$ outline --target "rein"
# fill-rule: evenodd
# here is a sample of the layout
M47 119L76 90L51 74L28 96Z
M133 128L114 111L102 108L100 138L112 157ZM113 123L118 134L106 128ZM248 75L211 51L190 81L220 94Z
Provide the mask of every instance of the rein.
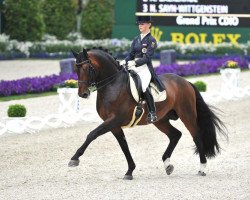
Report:
M88 70L90 81L89 80L87 81L78 80L78 85L83 84L87 85L89 90L92 92L93 92L100 89L104 87L110 83L115 79L118 74L124 70L124 68L116 73L100 81L96 82L93 75L95 75L95 79L96 77L96 72L90 60L88 59L80 63L76 63L76 66L79 67L85 64L89 64L89 68Z
M96 90L100 89L112 82L120 72L121 72L125 69L123 69L114 74L109 77L106 78L100 81L95 83ZM108 82L104 84L103 84L106 80Z

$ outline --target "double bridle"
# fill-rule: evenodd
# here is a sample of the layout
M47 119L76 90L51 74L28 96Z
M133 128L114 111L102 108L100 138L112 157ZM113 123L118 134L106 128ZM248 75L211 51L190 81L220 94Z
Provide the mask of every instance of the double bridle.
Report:
M78 86L80 86L80 84L84 84L88 86L88 88L96 88L97 84L95 81L96 76L96 72L94 68L89 59L86 60L82 62L74 64L76 65L76 67L80 68L81 66L85 64L89 64L88 71L88 75L89 79L88 81L78 80Z
M77 68L79 68L83 65L85 64L89 64L88 71L88 75L89 79L88 81L78 80L78 85L79 87L82 83L83 84L87 85L88 89L93 92L94 91L100 89L108 84L117 76L119 72L124 71L122 70L121 70L114 74L109 77L106 78L98 82L95 81L97 75L96 71L91 62L89 59L86 60L82 62L78 63L75 64Z

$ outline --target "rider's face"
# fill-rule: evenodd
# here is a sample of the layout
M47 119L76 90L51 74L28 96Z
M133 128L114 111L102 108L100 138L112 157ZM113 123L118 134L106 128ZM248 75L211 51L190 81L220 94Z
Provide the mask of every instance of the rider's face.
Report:
M138 24L140 32L143 33L147 33L150 29L151 23L145 23L147 22L143 23L139 23L139 26Z

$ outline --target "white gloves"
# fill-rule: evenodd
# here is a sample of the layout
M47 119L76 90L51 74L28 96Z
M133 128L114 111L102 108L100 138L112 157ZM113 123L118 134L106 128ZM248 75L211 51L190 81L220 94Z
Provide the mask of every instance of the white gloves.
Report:
M121 61L120 62L121 67L122 66L126 64L126 62L127 61L123 60Z
M129 68L135 66L136 64L134 60L130 60L130 62L129 60L127 65Z
M127 65L128 69L129 70L133 70L131 69L135 68L136 64L134 60L131 60L126 63L125 59L124 61L123 59L121 62L120 60L120 65L123 66L123 65Z

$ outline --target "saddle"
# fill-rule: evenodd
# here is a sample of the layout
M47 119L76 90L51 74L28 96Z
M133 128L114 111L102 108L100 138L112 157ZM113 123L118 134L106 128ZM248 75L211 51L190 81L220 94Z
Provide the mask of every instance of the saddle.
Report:
M129 82L131 93L136 102L139 103L134 109L131 120L128 124L122 127L123 128L128 128L133 127L137 125L141 119L144 113L144 109L141 106L141 97L143 93L142 89L141 80L137 73L136 73L132 70L130 70L129 73ZM149 88L150 86L151 92L152 94L155 102L158 102L166 100L167 96L166 92L165 90L161 92L159 91L157 87L154 83L150 83Z
M143 92L142 91L141 81L140 78L137 73L135 73L132 69L129 74L129 78L130 86L131 93L136 102L139 102ZM161 92L158 89L156 85L152 82L149 85L149 87L153 96L154 100L154 102L160 102L166 100L167 96L167 94L165 90Z

